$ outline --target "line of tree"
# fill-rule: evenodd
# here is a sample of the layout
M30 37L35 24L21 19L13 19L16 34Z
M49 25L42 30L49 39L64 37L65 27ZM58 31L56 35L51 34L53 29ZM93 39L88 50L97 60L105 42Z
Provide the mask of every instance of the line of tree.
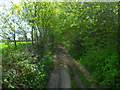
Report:
M78 51L76 52L70 52L73 56L75 59L79 59L85 55L87 55L87 52L91 50L91 49L95 49L98 53L100 49L107 47L105 46L109 47L116 52L117 52L117 45L118 37L117 39L118 31L118 4L115 2L86 2L84 3L78 2L30 2L23 2L19 4L12 4L12 5L10 13L6 14L5 13L1 14L0 15L4 24L2 27L2 36L3 38L10 37L12 38L14 42L14 46L17 47L16 42L16 35L23 35L27 44L28 40L29 42L28 38L27 33L31 34L31 40L33 49L34 48L35 52L38 52L41 56L42 57L46 51L53 50L56 46L61 44L65 45L68 49L75 47L75 49L73 49ZM117 73L118 62L115 57L115 61L111 61L104 59L101 67L103 66L106 71L107 69L109 74L111 67L115 69L115 71L111 71L110 76L110 77L108 78L113 77L113 79L109 80L110 84L108 86L112 85L113 87L117 87L116 84L112 84L112 81L117 82L119 81L114 79L117 77L118 71ZM104 81L102 78L97 80L100 82ZM106 80L105 82L106 84L108 82ZM104 86L103 84L104 82L100 84ZM74 56L73 53L75 53L76 54ZM98 61L99 63L102 59ZM112 74L112 73L116 73L117 74ZM110 57L112 58L114 59L114 57ZM84 60L83 63L85 62ZM116 53L115 56L116 57Z

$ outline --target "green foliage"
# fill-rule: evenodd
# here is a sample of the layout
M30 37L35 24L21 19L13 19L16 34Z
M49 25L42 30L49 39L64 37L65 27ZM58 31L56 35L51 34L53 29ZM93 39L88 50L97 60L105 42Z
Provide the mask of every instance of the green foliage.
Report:
M96 83L97 83L102 87L117 87L117 88L120 86L116 86L120 84L116 82L120 81L119 80L118 77L119 70L118 72L118 64L117 66L118 61L116 49L117 48L113 46L109 46L109 45L103 48L93 48L87 52L85 56L84 57L80 59L80 61L87 69L88 70L90 71L91 75L92 76L93 76L96 81Z
M20 4L13 4L10 10L11 14L7 14L0 15L1 20L3 21L2 30L2 35L3 39L8 39L9 42L10 39L15 42L13 43L8 42L5 46L8 45L8 48L3 50L3 64L9 67L3 76L5 76L4 80L5 80L7 86L12 88L17 87L37 87L37 85L40 87L44 87L45 83L46 82L42 81L47 79L47 71L45 70L50 70L52 66L51 58L51 54L45 52L51 52L58 44L60 45L62 44L68 48L71 56L80 62L85 65L85 67L89 70L91 74L95 79L98 84L102 87L120 87L119 79L117 79L119 73L118 66L117 49L116 51L117 40L118 12L118 4L115 2L90 2L92 3L86 2L83 3L79 2L58 2L60 3L52 2L23 2ZM31 55L26 54L28 53L21 54L21 52L25 52L22 48L28 48L28 38L27 33L31 35L30 41L32 42L29 48L31 48L31 52L34 52L40 55L40 62L38 61L33 65L34 59ZM16 43L16 36L17 34L20 40L25 39L25 44L17 44L17 46L15 49ZM23 73L19 74L16 73L18 69L14 69L17 65ZM23 85L18 86L20 82ZM11 72L15 73L10 76ZM40 68L40 72L38 72L38 68ZM22 34L23 38L20 38ZM35 78L32 77L34 74ZM9 80L6 78L9 77ZM35 80L39 80L38 82ZM27 76L30 75L31 77Z
M52 69L53 65L51 54L50 52L45 54L43 58L40 60L35 56L33 57L31 53L19 52L21 51L16 50L14 51L9 52L9 53L5 58L3 53L3 55L4 59L3 57L3 79L2 77L3 81L3 88L44 88L46 86L49 74L49 71Z
M108 3L85 3L82 7L84 7L84 11L81 7L82 10L80 11L84 14L79 15L77 14L75 15L74 12L76 10L72 9L72 14L76 16L71 19L75 20L79 20L82 22L74 22L74 24L71 23L71 27L69 31L67 29L67 33L65 37L69 37L67 38L69 41L69 45L66 44L69 50L70 55L74 58L80 62L90 71L92 77L93 76L95 79L97 84L98 84L102 87L108 87L106 88L112 87L116 88L120 87L118 76L119 75L118 66L117 48L117 32L116 27L118 26L117 22L117 18L114 18L113 22L111 22L112 17L113 17L117 16L117 12L113 12L117 10L117 6L116 3L111 4L111 5ZM76 11L75 13L76 13L80 13ZM77 5L77 4L78 3L74 4ZM72 34L69 33L71 32Z
M83 57L83 56L85 52L86 51L82 48L76 47L75 45L71 45L69 48L69 53L73 58L77 60L82 57Z

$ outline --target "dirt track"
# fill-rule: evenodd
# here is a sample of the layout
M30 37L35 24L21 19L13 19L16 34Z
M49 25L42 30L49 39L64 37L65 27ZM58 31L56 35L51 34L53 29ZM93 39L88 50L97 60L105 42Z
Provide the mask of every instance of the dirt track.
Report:
M71 88L71 83L70 76L69 72L71 72L75 75L73 77L75 81L75 82L79 88L84 88L84 86L83 86L81 81L80 78L79 78L75 67L76 67L81 70L82 73L83 71L84 76L89 78L87 78L91 84L91 86L96 88L96 86L92 81L91 77L89 75L88 71L86 71L86 69L80 64L70 57L67 52L64 48L65 47L58 46L58 47L54 55L54 66L55 64L54 68L51 73L49 79L48 83L47 88ZM88 77L87 75L88 73Z

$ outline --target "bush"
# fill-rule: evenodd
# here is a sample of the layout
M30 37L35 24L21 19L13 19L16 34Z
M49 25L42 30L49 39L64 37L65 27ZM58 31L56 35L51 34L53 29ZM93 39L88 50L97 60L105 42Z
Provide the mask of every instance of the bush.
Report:
M118 64L117 66L118 61L116 47L108 45L109 46L107 46L103 48L97 47L99 48L94 49L94 48L88 51L85 57L81 58L80 62L90 71L92 77L93 76L95 79L97 84L98 83L101 87L105 87L110 88L110 87L114 88L118 87L118 83L120 86L120 83L119 83L117 78L115 77L118 77Z
M10 88L44 88L47 82L46 82L48 78L49 72L51 69L53 65L52 61L52 57L50 52L45 54L43 58L40 60L35 56L34 58L31 53L20 52L17 50L15 51L11 51L7 57L4 57L3 60L3 88L7 87Z

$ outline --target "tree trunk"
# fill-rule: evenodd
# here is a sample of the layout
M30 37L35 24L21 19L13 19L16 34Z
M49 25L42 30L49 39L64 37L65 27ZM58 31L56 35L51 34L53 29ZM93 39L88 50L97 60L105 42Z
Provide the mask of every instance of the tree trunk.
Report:
M34 44L33 39L34 41L33 36L33 29L34 29L32 25L31 37L32 39L32 44L34 48Z
M27 41L27 35L25 31L24 35L26 42L26 52L28 52L28 41L27 43L28 39Z
M17 47L16 41L15 38L16 40L15 32L14 32L13 36L14 42L15 50Z

